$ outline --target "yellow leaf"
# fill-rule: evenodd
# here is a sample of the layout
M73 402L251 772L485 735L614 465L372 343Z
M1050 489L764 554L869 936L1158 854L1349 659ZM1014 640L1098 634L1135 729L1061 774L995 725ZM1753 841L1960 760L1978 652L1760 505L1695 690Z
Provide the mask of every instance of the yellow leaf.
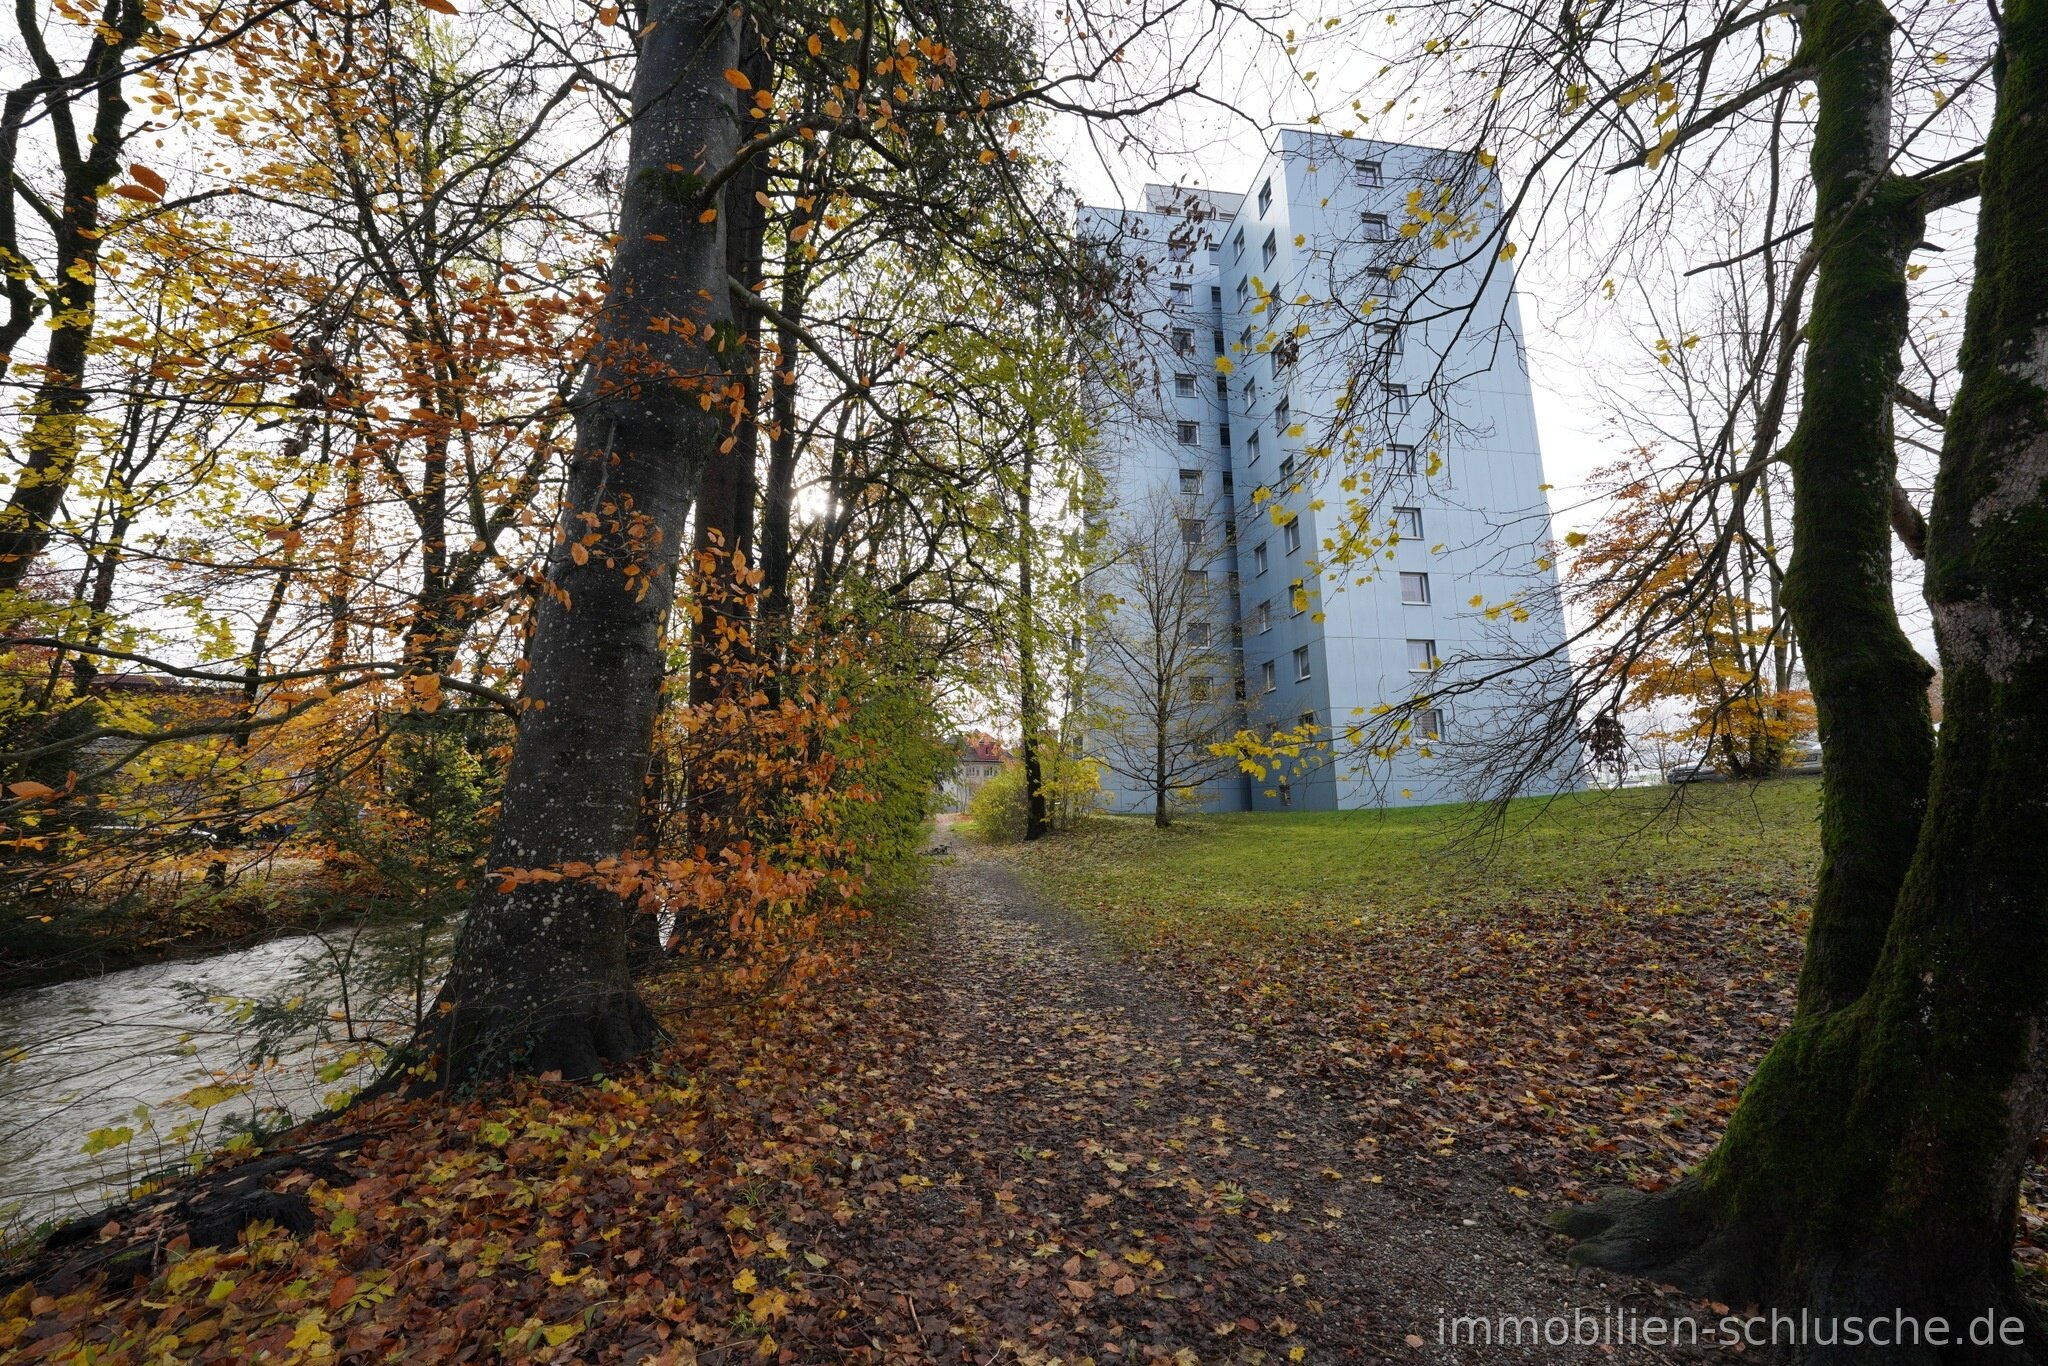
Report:
M294 1334L286 1345L288 1350L301 1351L331 1344L331 1337L322 1324L323 1315L318 1311L313 1311L299 1320ZM422 4L429 4L429 0L422 0Z
M742 1294L748 1294L756 1290L758 1286L758 1281L755 1273L752 1268L745 1268L732 1280L732 1286L735 1291Z

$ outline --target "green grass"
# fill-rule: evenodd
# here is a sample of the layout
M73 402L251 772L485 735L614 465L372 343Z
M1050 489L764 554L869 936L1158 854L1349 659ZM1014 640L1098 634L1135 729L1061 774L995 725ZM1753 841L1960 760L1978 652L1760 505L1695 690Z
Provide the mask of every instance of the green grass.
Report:
M1433 912L1479 912L1516 905L1625 901L1682 905L1758 903L1794 910L1805 900L1817 860L1818 779L1782 779L1755 786L1722 785L1587 793L1516 803L1503 826L1484 829L1474 808L1444 807L1353 813L1271 813L1184 817L1162 832L1140 818L1103 817L1034 845L1002 852L1044 889L1136 946L1191 936L1222 943L1244 935L1270 941L1364 919L1380 923Z

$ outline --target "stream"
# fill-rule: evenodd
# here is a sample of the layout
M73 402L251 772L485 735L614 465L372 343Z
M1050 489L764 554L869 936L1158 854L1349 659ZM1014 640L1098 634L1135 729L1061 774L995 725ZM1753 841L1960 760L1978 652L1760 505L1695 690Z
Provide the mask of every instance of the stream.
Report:
M0 1239L11 1240L43 1223L88 1215L125 1196L135 1182L163 1167L204 1157L228 1138L235 1124L313 1114L342 1082L318 1078L319 1066L334 1054L308 1036L285 1047L282 1059L253 1070L246 1065L251 1041L207 997L247 998L293 991L326 956L321 939L303 934L199 959L156 964L0 995Z

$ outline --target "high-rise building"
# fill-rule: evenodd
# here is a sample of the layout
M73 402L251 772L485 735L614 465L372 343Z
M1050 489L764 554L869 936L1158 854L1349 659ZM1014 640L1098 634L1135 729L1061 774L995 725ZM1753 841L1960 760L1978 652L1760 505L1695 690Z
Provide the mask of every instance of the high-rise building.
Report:
M1105 493L1101 517L1112 530L1165 498L1176 501L1199 559L1190 570L1211 585L1244 724L1316 735L1329 744L1258 778L1221 772L1190 796L1204 809L1341 809L1457 800L1471 788L1472 741L1527 705L1545 670L1496 670L1481 662L1565 657L1544 478L1510 267L1495 251L1464 252L1497 196L1472 192L1477 169L1440 150L1284 130L1242 195L1147 185L1142 209L1083 209L1079 231L1121 268L1127 383L1101 400L1097 446ZM1391 708L1406 724L1390 757L1345 740ZM1106 777L1112 809L1148 810L1152 795L1127 777Z

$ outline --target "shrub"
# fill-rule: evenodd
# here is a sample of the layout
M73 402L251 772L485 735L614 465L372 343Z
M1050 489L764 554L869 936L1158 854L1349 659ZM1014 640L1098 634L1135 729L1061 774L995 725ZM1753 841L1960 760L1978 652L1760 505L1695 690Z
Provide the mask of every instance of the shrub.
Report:
M1005 844L1018 842L1025 837L1028 814L1024 769L1021 763L1013 761L1006 764L976 791L968 806L968 816L975 834L990 843Z

